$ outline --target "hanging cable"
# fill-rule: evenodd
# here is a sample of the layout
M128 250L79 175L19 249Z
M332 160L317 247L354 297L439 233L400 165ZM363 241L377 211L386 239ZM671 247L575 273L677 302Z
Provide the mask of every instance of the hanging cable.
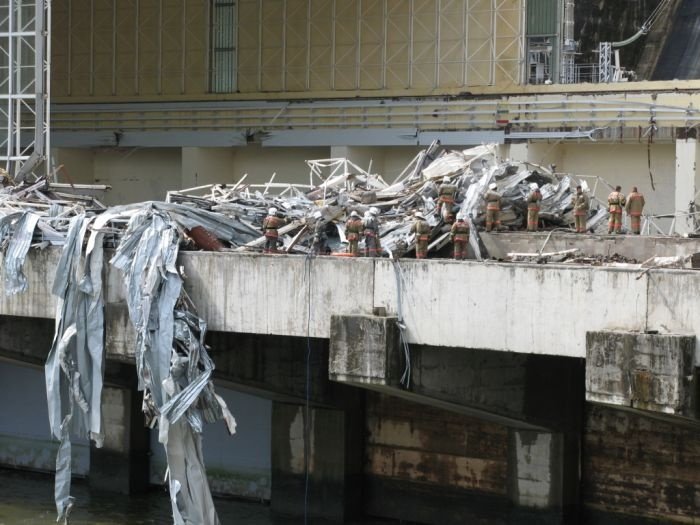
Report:
M403 277L400 265L398 260L392 257L392 261L395 273L397 294L397 323L399 330L400 340L404 356L404 371L400 380L400 384L406 389L410 389L411 371L411 361L410 350L405 333L406 327L403 319L402 308L402 297L401 293Z
M304 483L304 524L308 525L308 514L309 482L310 474L309 469L310 461L310 389L311 385L310 372L311 345L310 330L310 325L312 309L311 291L312 289L311 272L313 255L310 251L305 258L305 276L307 287L307 309L306 332L305 380L305 396L304 419L304 474L305 478Z

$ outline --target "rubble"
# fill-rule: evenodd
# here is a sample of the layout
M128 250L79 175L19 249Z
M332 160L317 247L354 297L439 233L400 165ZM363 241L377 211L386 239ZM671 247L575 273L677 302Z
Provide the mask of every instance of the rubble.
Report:
M0 239L4 253L3 268L6 294L22 293L27 287L21 267L30 247L63 246L52 293L58 297L55 338L45 367L51 432L59 442L55 495L59 519L67 519L74 501L70 495L71 435L87 437L100 446L103 438L100 402L104 368L104 305L102 283L104 247L116 248L110 263L123 273L130 320L137 333L135 355L139 386L144 393L144 410L150 425L157 425L168 456L168 480L175 523L218 523L204 473L200 436L203 423L223 419L233 434L236 423L222 399L215 393L211 379L214 366L205 346L206 322L198 317L182 286L183 278L175 263L180 250L261 251L265 238L260 227L269 207L280 209L287 222L279 231L283 252L301 254L345 253L344 225L348 214L377 209L381 252L395 259L415 249L415 236L409 232L416 213L421 211L431 229L429 251L438 251L449 242L449 227L437 208L438 184L446 178L457 188L452 214L460 211L470 224L470 244L478 259L482 257L477 228L484 223L484 191L493 182L503 196L502 221L505 228L522 228L527 211L528 183L538 182L543 195L540 218L548 228L567 226L571 223L571 190L578 182L573 176L554 174L541 166L498 159L495 145L485 145L462 151L446 151L436 142L418 154L390 184L383 177L343 159L310 160L310 185L269 182L263 185L245 184L245 177L231 185L213 185L169 192L165 202L148 202L107 208L93 196L73 195L69 191L105 188L53 184L44 179L0 188ZM606 212L594 210L588 224L592 227ZM563 254L534 254L552 259Z
M409 231L415 212L423 213L432 229L429 251L439 250L449 242L449 226L437 212L438 185L446 176L458 189L453 214L460 211L468 217L472 231L470 245L480 259L482 250L478 241L478 230L484 223L484 207L483 196L489 184L495 182L502 196L501 222L504 229L522 229L526 219L529 184L535 182L540 186L543 197L539 218L546 228L567 227L574 221L570 202L572 192L577 184L585 184L571 175L554 174L548 169L534 164L499 160L495 145L484 145L462 151L442 150L437 141L414 158L393 182L387 183L382 176L365 170L345 159L324 159L306 161L310 168L310 183L318 181L317 185L268 183L259 185L247 185L244 178L232 185L213 185L170 192L166 200L223 214L258 234L258 238L242 245L232 243L231 248L242 250L260 250L264 242L261 232L262 221L270 207L279 209L290 223L280 230L281 247L284 252L306 254L312 252L314 233L318 231L317 220L321 222L326 245L322 253L335 253L345 251L344 223L351 211L358 211L361 215L371 207L379 209L380 239L383 252L390 256L399 256L415 249L415 240ZM594 206L588 226L595 229L608 215L604 207ZM271 187L282 191L275 195L268 193ZM319 213L322 219L313 219Z

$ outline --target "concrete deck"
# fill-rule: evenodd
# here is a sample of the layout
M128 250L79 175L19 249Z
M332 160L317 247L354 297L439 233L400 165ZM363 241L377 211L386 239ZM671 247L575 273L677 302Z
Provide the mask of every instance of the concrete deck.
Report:
M443 347L469 348L585 358L586 332L598 330L657 331L663 333L700 334L700 273L690 270L656 270L645 272L626 268L437 260L422 261L407 259L399 261L401 307L410 343ZM320 257L309 260L301 256L190 252L183 252L179 259L187 278L185 287L212 331L329 339L331 315L373 314L375 308L385 308L387 315L398 315L396 267L388 259L355 259ZM25 267L30 289L24 294L6 297L0 288L0 315L41 318L54 318L56 299L50 293L59 250L31 251ZM131 354L121 275L110 267L106 268L107 345L111 354Z

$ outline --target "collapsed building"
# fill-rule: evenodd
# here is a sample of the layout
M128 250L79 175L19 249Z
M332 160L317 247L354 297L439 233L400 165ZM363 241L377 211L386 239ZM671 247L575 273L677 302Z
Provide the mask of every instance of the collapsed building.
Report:
M0 7L1 97L0 161L8 172L0 198L4 277L0 297L0 387L5 398L23 400L0 407L0 464L57 473L57 511L78 516L86 507L70 498L70 473L87 477L90 487L136 494L166 479L174 520L217 523L211 492L268 501L274 515L341 522L366 517L444 525L463 522L693 521L698 509L698 369L697 210L700 111L692 27L696 9L690 0L624 5L596 2L603 21L613 8L625 22L601 31L576 17L583 3L570 0L417 2L265 0L160 2L59 2L14 0ZM601 235L609 186L639 187L648 199L641 237ZM472 221L470 261L443 258L449 235L435 205L443 178L458 188L455 210ZM382 257L342 257L345 215L370 208L379 211ZM260 223L272 205L284 216L280 255L263 255ZM544 233L523 233L526 184L542 186ZM593 201L585 235L571 235L570 192L581 183ZM503 231L482 232L484 190L492 182L503 196ZM429 218L431 260L414 260L410 222L417 211ZM632 32L640 67L624 53ZM110 186L99 200L83 195ZM635 82L655 77L682 81ZM581 64L580 50L595 58Z

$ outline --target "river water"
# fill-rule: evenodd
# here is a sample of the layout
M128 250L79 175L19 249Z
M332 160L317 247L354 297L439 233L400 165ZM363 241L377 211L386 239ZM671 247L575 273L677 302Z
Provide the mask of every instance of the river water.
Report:
M129 497L127 496L90 490L86 482L80 480L73 483L72 494L77 500L70 520L70 525L172 525L171 513L168 495L165 489L155 489L149 494ZM49 475L31 473L0 469L0 525L47 525L56 523L56 514L53 498L53 477ZM301 523L301 519L289 520L272 519L268 505L253 502L216 498L215 504L222 525L288 525ZM379 523L375 521L362 521L363 524Z

